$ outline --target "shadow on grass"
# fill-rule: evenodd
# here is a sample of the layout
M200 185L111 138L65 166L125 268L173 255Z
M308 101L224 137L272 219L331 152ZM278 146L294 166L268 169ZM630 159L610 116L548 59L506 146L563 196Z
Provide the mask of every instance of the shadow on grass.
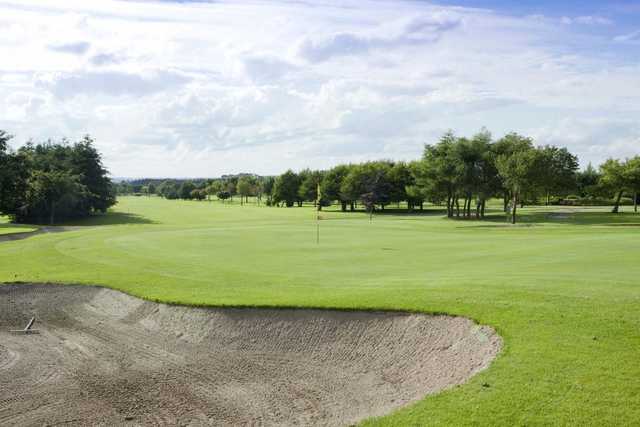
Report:
M374 216L413 216L417 217L422 216L446 216L446 209L434 208L431 208L420 211L421 210L394 209L377 210L374 212Z
M640 213L628 212L622 212L615 214L608 211L587 211L578 209L574 210L563 209L561 210L536 211L526 210L517 214L517 221L516 226L531 226L548 224L614 227L640 227ZM469 225L466 227L500 227L511 226L509 217L501 211L494 211L486 215L484 219L478 220L474 218L469 219L457 218L452 219L464 222L476 222L477 225Z
M428 208L421 211L419 210L413 210L392 208L388 208L384 210L376 210L373 215L374 217L378 216L393 217L393 216L404 217L439 216L446 216L446 209L442 208ZM323 212L336 214L335 213L347 215L352 215L356 216L369 215L369 213L363 209L357 209L353 211L349 210L345 211L341 211L340 209L326 209L326 208L319 212L321 216ZM341 219L340 217L335 219Z
M157 224L159 223L143 216L131 213L121 212L108 212L104 214L94 214L89 217L65 221L55 225L85 227L115 225L138 224L138 225L145 224Z
M119 212L109 212L104 214L94 214L87 218L65 221L52 226L48 225L11 225L11 227L30 229L28 228L34 228L33 230L4 234L0 234L0 242L12 241L25 239L40 234L56 233L77 230L102 226L131 224L155 224L157 223L145 217L134 214Z

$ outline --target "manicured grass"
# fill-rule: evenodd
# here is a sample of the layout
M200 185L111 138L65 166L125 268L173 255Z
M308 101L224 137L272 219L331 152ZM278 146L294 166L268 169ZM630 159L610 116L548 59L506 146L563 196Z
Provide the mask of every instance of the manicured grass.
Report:
M15 233L21 233L35 231L37 227L13 224L9 224L7 218L3 217L0 217L0 235L3 235Z
M112 214L82 222L96 227L63 233L38 235L26 240L0 243L0 281L46 281L102 284L147 298L186 304L332 307L370 309L401 309L462 315L495 327L505 340L504 350L490 368L464 385L429 398L381 419L370 420L372 425L629 425L640 421L640 225L640 216L632 213L613 215L602 209L524 208L523 226L506 227L503 215L497 212L484 221L444 220L439 210L431 210L422 215L380 214L370 221L364 213L323 212L320 242L317 246L314 213L310 208L272 208L203 202L168 201L157 198L123 198Z

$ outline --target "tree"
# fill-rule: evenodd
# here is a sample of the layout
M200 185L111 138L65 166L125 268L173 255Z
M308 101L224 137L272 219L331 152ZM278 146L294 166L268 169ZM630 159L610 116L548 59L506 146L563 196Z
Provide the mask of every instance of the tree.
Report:
M183 199L188 200L192 199L192 193L196 188L195 184L193 182L189 181L184 181L180 186L178 192L179 198Z
M497 141L492 146L492 150L494 154L496 161L499 156L509 156L516 152L524 151L533 147L532 140L529 138L525 138L515 133L509 133ZM506 214L508 208L509 200L513 199L509 188L506 187L502 184L503 208Z
M353 201L359 200L361 195L367 193L364 184L363 164L351 165L347 174L342 181L340 189L340 194L346 199L352 201L351 210L354 210Z
M407 201L409 210L413 210L415 206L419 206L421 211L423 210L423 206L427 196L422 186L418 185L418 176L420 175L421 163L420 161L411 161L408 166L412 177L412 184L406 186L405 190L407 197Z
M275 203L279 203L284 202L287 207L292 207L297 200L299 199L298 194L300 183L300 177L291 170L287 170L285 173L276 178L273 191L273 198Z
M28 212L33 213L29 216L37 215L39 222L44 222L42 216L48 214L49 225L55 223L56 212L62 211L69 215L76 206L77 200L86 197L88 190L86 186L81 183L81 177L66 171L52 171L48 172L37 170L32 173L28 181L27 203L23 209Z
M420 163L415 167L414 172L417 185L422 188L422 192L426 195L434 202L446 201L448 217L453 217L454 213L454 202L458 207L459 213L459 204L457 203L459 178L458 166L454 150L454 146L456 143L456 136L450 131L443 135L438 143L434 145L425 145L423 157Z
M114 191L106 170L103 165L101 155L94 146L94 141L89 135L85 135L82 140L76 143L70 151L69 161L70 165L69 172L74 175L78 176L81 184L86 187L86 196L82 201L82 206L87 214L92 211L106 212L108 208L116 203Z
M540 180L540 162L541 158L540 151L534 148L530 139L511 133L510 138L517 142L518 149L508 154L502 154L497 157L496 162L497 169L506 189L510 192L512 198L511 211L511 223L516 224L516 213L521 194L531 187L535 186Z
M192 190L190 196L191 199L200 201L203 200L207 197L207 194L205 189L201 189L195 188L197 189Z
M343 212L347 210L347 204L350 200L341 193L341 187L345 177L349 172L351 166L345 165L338 165L325 173L322 179L321 186L321 191L323 198L328 201L338 200L341 205L341 209Z
M242 176L238 179L237 186L237 193L240 195L241 205L243 204L243 198L248 202L248 198L252 193L253 188L253 184L249 176Z
M318 187L322 181L323 177L323 173L320 171L310 171L306 170L308 171L304 171L300 174L301 182L298 191L298 195L300 200L306 201L313 202L315 207L317 200L318 196L317 191ZM318 210L321 210L322 202L317 206Z
M636 156L630 159L627 159L624 166L624 176L625 182L633 196L634 212L638 212L638 198L640 191L640 156Z
M0 130L0 213L7 215L17 222L53 222L57 219L87 216L94 212L103 212L116 203L115 188L102 164L101 156L93 145L93 141L88 135L74 145L64 139L58 143L50 141L39 144L29 142L15 152L8 150L9 136Z
M229 195L229 200L230 198L232 202L233 200L233 196L237 194L237 190L236 181L233 180L229 180L224 183L224 191L228 193Z
M581 197L594 197L599 189L599 185L601 177L601 174L589 163L585 169L585 170L576 172L576 185L578 193Z
M604 189L613 192L617 193L612 211L612 213L618 213L621 200L624 193L627 189L627 180L625 174L625 165L617 159L609 159L599 167L602 175L601 182Z
M227 191L221 191L217 193L218 200L219 199L223 201L221 202L223 202L231 197L231 194Z
M342 182L341 189L341 194L349 200L359 200L366 204L368 209L374 209L377 204L383 209L385 205L389 203L392 191L391 184L388 178L391 167L391 162L368 162L358 165L352 166Z
M159 187L158 191L161 196L169 200L178 199L180 195L178 190L179 190L177 185L175 181L164 181Z
M494 151L491 133L487 129L483 129L473 137L470 142L471 159L473 160L472 169L473 182L471 184L471 188L476 196L476 210L475 215L476 219L485 217L486 201L502 191L502 184L496 166L496 156ZM470 217L469 211L466 217Z
M273 191L275 182L275 178L271 176L265 177L260 180L260 190L261 194L265 194L267 197L267 206L271 206L273 202L272 197L273 199Z
M558 195L575 189L576 185L576 173L578 169L578 159L565 148L560 148L553 146L545 146L541 151L542 161L544 165L545 171L541 178L542 189L546 197L546 205L549 205L550 194Z
M13 137L4 131L0 130L0 213L8 215L15 219L19 208L25 204L25 199L27 187L27 182L29 175L26 157L22 154L10 152L8 144Z
M459 216L458 197L462 197L464 202L462 212L464 218L471 218L471 207L474 196L476 200L475 217L484 216L485 201L494 194L500 182L496 179L497 173L495 166L495 158L491 150L492 146L491 135L485 128L471 138L457 138L451 147L448 161L454 165L452 169L456 191L456 216Z
M208 199L210 200L212 196L216 195L223 190L223 186L221 181L217 180L213 180L215 181L211 181L206 187L205 190L207 194Z
M403 162L396 162L387 171L387 179L390 187L389 202L399 204L403 201L409 201L409 198L407 194L407 187L412 186L415 182L414 177L408 165ZM408 206L410 210L413 206Z

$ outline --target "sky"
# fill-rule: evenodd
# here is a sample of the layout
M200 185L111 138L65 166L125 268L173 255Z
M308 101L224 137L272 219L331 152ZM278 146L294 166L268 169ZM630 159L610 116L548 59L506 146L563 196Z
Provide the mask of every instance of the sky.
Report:
M496 139L512 131L532 137L536 144L565 146L579 157L582 166L640 154L640 1L526 1L486 0L417 1L353 0L229 1L19 0L0 0L0 128L14 135L13 148L30 141L77 139L91 133L108 169L114 177L211 177L240 172L275 174L287 169L326 168L341 163L379 159L412 160L420 157L425 143L435 143L449 128L461 136L471 136L486 126Z

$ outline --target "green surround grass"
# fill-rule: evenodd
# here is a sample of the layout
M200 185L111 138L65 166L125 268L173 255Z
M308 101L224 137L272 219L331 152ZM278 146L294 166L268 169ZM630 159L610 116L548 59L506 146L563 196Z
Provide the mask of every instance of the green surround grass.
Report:
M0 236L2 235L18 233L22 233L36 231L38 227L27 226L12 224L7 224L0 216Z
M322 212L320 245L316 244L314 213L310 208L272 208L214 202L185 202L143 197L122 198L112 213L82 222L90 228L61 233L37 235L25 240L0 243L0 281L103 284L147 299L197 305L285 306L407 310L462 315L495 327L504 339L504 350L491 366L466 384L430 397L381 419L369 420L366 425L467 425L490 424L513 425L629 425L640 421L640 225L640 214L627 213L612 215L602 209L536 208L522 210L523 226L507 227L502 214L494 213L485 221L446 220L435 210L419 215L381 214L370 221L364 213Z

